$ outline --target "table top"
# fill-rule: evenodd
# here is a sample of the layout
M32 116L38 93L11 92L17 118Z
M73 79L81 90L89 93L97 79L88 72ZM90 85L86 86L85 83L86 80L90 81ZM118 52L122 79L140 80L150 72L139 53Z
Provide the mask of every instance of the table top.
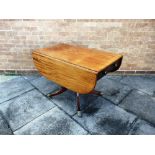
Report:
M33 52L36 52L42 55L49 57L75 65L91 70L95 72L99 72L116 61L123 57L121 54L111 53L112 52L107 52L103 50L92 49L74 45L62 44L57 44L57 45L50 47L39 49L38 49Z

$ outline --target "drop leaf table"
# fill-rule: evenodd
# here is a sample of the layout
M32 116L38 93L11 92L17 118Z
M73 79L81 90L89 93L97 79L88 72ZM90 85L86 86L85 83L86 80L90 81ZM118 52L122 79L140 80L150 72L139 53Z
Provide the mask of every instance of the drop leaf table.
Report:
M80 103L80 99L79 94L92 94L101 95L101 92L94 90L96 84L98 80L107 74L107 73L116 71L120 67L122 60L123 56L119 54L102 51L100 50L87 48L75 45L63 44L58 44L50 47L37 49L32 52L32 55L34 63L39 72L48 79L51 80L61 86L61 88L58 92L48 94L48 97L57 95L62 93L68 89L73 91L76 92L77 102L77 112L78 116L81 116Z

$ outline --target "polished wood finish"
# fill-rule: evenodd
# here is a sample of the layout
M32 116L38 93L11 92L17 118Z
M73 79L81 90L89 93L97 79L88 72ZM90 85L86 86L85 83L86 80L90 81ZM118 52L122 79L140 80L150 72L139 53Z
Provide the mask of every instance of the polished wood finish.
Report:
M90 49L78 46L76 46L65 44L59 44L54 46L35 50L32 54L35 66L39 71L39 72L50 80L51 80L60 85L71 90L81 94L85 94L91 92L94 88L98 79L105 75L109 72L112 72L116 70L120 67L123 55L111 53L110 52L106 52L94 49Z
M93 90L90 92L88 93L90 94L94 94L95 95L102 96L102 92L101 91Z
M58 89L57 91L53 93L53 92L46 95L49 97L51 97L59 95L65 92L66 91L68 90L64 87L61 87L59 91Z
M60 85L76 92L83 93L87 93L95 87L96 81L96 73L83 68L66 62L55 59L50 59L46 57L38 55L39 54L35 54L33 55L34 59L34 62L37 68L43 76L47 77L50 81L51 80Z

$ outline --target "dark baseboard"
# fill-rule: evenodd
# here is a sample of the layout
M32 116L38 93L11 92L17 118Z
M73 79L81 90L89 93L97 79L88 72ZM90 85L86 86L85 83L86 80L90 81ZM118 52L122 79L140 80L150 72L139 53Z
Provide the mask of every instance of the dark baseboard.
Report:
M7 75L25 75L38 74L38 71L36 70L0 70L0 74Z
M36 70L0 70L0 74L3 75L1 74L6 75L29 75L38 74L38 71ZM146 75L150 74L154 74L155 76L155 71L149 71L151 70L146 71L142 70L137 71L125 70L119 70L117 71L109 74L114 75L143 75L148 74Z
M155 71L146 70L148 71L140 70L133 71L129 70L121 70L117 71L113 73L110 73L116 75L116 74L127 75L140 75L151 74L155 74Z

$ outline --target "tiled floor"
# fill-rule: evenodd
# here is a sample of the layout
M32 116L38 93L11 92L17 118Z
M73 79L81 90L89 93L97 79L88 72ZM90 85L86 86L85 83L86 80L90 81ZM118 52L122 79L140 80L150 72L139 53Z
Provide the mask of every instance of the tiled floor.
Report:
M45 95L60 88L59 86L43 77L39 76L8 76L0 75L0 134L36 134L34 135L42 134L47 135L52 134L53 135L61 134L68 135L73 134L77 135L98 134L108 134L112 135L119 134L155 134L155 75L149 76L107 76L98 81L96 88L97 89L103 92L103 96L87 95L80 95L81 106L83 114L81 118L76 115L75 93L71 91L67 91L61 95L49 98Z

